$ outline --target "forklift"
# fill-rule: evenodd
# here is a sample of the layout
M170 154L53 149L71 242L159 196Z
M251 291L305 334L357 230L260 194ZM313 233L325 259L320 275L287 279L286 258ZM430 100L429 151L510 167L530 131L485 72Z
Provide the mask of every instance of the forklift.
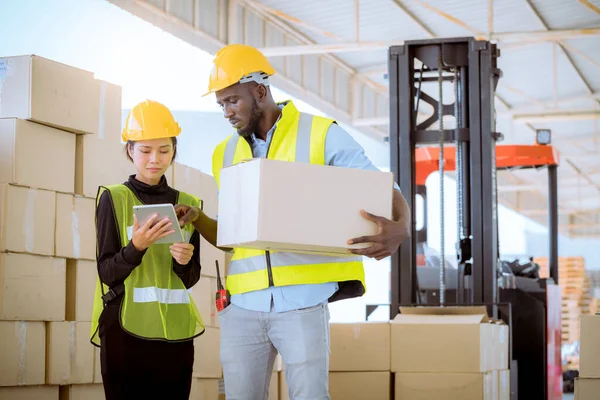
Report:
M412 234L392 257L390 319L394 319L401 307L486 306L491 317L503 320L509 327L511 386L511 400L521 399L560 400L562 396L561 339L561 291L558 285L558 222L557 181L558 153L550 144L549 131L539 131L534 146L496 145L504 136L496 131L494 100L497 84L502 74L496 63L500 53L495 44L472 37L407 41L402 45L389 47L388 72L390 95L390 154L391 168L411 210ZM500 261L499 255L496 171L511 168L546 169L548 173L549 279L539 279L534 265L522 265ZM417 230L416 217L416 195L421 195L426 205L426 178L437 170L440 174L441 233L440 254L434 265L428 265L420 249L427 240L427 226ZM457 221L456 266L448 265L444 250L444 171L455 171L457 191ZM449 97L453 98L453 104L443 103ZM454 96L444 96L444 91L450 91Z

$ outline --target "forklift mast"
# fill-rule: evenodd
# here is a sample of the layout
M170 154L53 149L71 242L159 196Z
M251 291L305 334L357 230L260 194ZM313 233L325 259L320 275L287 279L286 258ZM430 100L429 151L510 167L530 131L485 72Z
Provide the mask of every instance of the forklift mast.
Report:
M495 44L470 38L440 39L408 41L403 45L389 47L390 123L390 154L391 168L411 210L412 234L392 257L390 318L394 318L401 306L417 305L417 244L426 239L426 232L416 231L415 194L425 194L424 183L417 181L419 170L417 160L419 147L438 147L438 154L442 154L439 170L443 173L450 158L456 171L457 187L458 242L456 246L458 270L456 304L498 304L498 278L499 264L496 173L497 169L496 142L504 137L495 130L495 91L501 72L497 67L499 52ZM551 278L558 284L556 177L556 164L530 156L522 165L501 164L498 168L549 166L549 215L550 243L549 266ZM438 88L454 86L454 103L444 105L439 101L441 90L437 93L426 93L422 87L423 82L438 81ZM433 107L433 114L423 122L417 120L423 102ZM441 116L453 116L455 121L451 129L443 129ZM447 285L442 267L440 273L440 292ZM492 315L497 318L497 309L492 307ZM442 247L440 259L445 258ZM440 196L443 205L443 192Z
M410 41L389 48L390 130L390 154L391 168L411 211L411 235L392 257L391 280L390 319L394 319L401 306L485 305L493 319L503 319L509 326L511 385L511 398L560 400L562 393L562 381L560 351L560 290L558 286L558 254L557 153L549 146L496 146L503 137L496 130L494 101L496 86L502 74L497 67L498 50L495 44L469 37ZM497 193L497 172L500 168L547 168L549 191L549 260L550 280L513 275L506 281L499 255ZM417 245L427 240L427 226L417 232L415 206L417 193L426 197L425 178L436 170L440 172L440 214L441 228L439 277L429 274L438 268L417 267ZM444 173L448 170L455 170L457 191L457 268L446 268L444 249ZM431 116L422 110L422 105L433 109ZM424 289L433 295L421 299ZM451 104L445 104L443 99L454 99ZM429 277L428 284L423 281L424 274ZM437 87L428 83L437 81ZM450 297L446 301L446 288Z

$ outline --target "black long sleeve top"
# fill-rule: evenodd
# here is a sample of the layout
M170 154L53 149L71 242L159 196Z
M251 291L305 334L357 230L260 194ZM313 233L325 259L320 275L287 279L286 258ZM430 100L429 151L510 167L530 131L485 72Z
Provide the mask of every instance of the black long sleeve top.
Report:
M99 199L97 210L97 232L98 252L97 263L100 280L111 288L120 284L128 277L135 268L141 264L145 251L138 251L130 241L124 248L120 242L109 192L104 192ZM124 184L133 191L138 198L145 204L176 203L178 199L178 191L169 187L164 175L158 185L151 186L139 181L132 175ZM173 270L187 288L194 286L199 280L201 271L200 258L200 235L195 230L190 239L190 243L194 246L193 256L187 265L181 265L173 258ZM122 298L119 298L110 303L120 303Z

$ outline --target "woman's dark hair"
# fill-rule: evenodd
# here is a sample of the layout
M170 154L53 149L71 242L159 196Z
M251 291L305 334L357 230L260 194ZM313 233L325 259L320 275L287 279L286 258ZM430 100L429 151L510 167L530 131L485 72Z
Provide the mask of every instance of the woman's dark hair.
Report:
M128 150L131 148L133 150L135 143L134 141L128 141L125 146L125 153L127 158L132 162L133 162ZM173 149L173 155L170 165L171 163L172 165L175 160L177 153L177 138L172 136L171 141L172 139Z

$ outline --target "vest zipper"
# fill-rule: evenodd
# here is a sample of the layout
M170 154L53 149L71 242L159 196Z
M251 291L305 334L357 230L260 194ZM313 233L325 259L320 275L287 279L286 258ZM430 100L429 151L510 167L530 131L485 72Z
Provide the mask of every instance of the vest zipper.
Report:
M271 287L275 286L274 284L272 270L271 264L270 251L266 251L265 254L266 258L267 268L269 283L269 287Z

